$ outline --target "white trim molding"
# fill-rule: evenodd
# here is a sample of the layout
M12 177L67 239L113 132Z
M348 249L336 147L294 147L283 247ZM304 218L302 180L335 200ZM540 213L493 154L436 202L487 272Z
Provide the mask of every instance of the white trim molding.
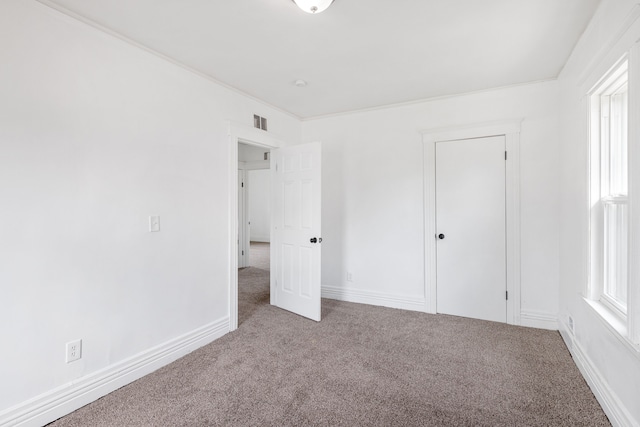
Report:
M229 330L234 331L238 326L238 181L237 176L238 164L238 143L245 143L251 145L273 149L284 147L286 143L262 130L246 125L233 122L228 122L229 146L229 220L228 231L229 253L229 293ZM271 279L271 304L275 302L273 298L275 294L274 285L275 281Z
M613 426L619 427L628 426L639 426L638 422L634 419L630 413L608 384L601 373L595 366L577 341L566 324L561 322L560 333L572 356L575 363Z
M628 339L636 346L640 345L640 264L636 261L640 256L640 149L639 145L640 139L640 123L636 120L629 120L628 139L628 180L629 212L628 221L629 227L628 246L628 282L627 311ZM637 117L640 112L640 42L636 42L629 51L629 105L628 117Z
M504 121L475 124L421 131L424 150L424 199L425 297L424 311L437 314L436 253L436 243L433 237L436 233L435 208L435 144L439 142L504 135L508 156L506 164L506 255L506 273L507 289L509 297L507 301L507 323L517 325L521 324L520 301L520 133L522 118Z
M543 329L554 330L558 330L558 320L557 315L550 313L535 311L531 310L521 310L521 325L523 326L536 328Z
M637 2L629 11L622 24L615 33L611 32L607 43L602 46L599 51L591 56L593 59L584 67L582 72L577 79L578 86L583 88L579 93L585 93L589 91L595 82L591 81L593 76L604 74L610 65L611 61L621 56L636 40L637 35L640 34L640 3ZM594 31L601 31L598 26L589 25L582 37L587 38L591 36ZM604 8L600 7L592 18L592 22L599 20Z
M221 319L187 333L86 376L40 395L0 413L0 426L42 426L74 411L125 385L130 383L225 335L229 330L229 318Z
M322 297L342 301L401 309L424 312L424 298L399 295L367 290L340 287L328 286L322 285Z

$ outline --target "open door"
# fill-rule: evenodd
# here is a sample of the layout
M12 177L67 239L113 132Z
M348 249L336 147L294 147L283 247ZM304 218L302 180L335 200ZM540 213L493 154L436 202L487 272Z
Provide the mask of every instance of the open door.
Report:
M321 313L321 144L317 142L272 150L271 159L273 208L272 216L271 273L272 291L272 304L284 309L319 322Z

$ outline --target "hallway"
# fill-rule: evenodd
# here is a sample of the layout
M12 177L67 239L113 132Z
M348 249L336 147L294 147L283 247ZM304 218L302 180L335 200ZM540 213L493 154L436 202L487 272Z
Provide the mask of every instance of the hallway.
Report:
M249 258L250 266L238 269L238 324L239 326L253 314L260 305L269 305L270 291L270 243L251 242L250 247L250 254Z

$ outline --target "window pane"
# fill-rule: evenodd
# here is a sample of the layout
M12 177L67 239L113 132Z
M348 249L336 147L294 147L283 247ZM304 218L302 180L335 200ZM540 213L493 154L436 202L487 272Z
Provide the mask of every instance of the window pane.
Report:
M628 96L627 84L610 97L610 126L609 171L610 176L609 189L609 195L626 195L628 191L627 188L627 100Z
M627 247L628 225L628 210L626 202L618 201L603 201L604 211L604 294L616 301L622 306L626 308L627 298Z

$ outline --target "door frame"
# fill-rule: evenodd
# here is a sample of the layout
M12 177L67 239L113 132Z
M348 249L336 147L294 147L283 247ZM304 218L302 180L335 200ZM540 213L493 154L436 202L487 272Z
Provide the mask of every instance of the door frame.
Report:
M247 232L248 230L246 218L247 214L247 190L245 185L241 188L237 187L238 195L238 222L239 220L238 229L238 238L237 240L239 248L244 250L243 254L238 255L238 263L237 267L240 268L247 267L249 263L248 246L246 242L248 239ZM243 184L246 180L246 172L239 162L238 169L238 178Z
M436 209L435 143L440 142L495 136L505 136L507 155L505 181L506 189L505 199L506 207L506 280L508 296L507 303L507 324L521 324L520 277L520 134L522 118L504 121L476 124L462 126L432 129L421 131L424 151L424 250L425 260L424 264L425 290L425 312L437 314L436 239Z
M229 216L228 233L229 255L228 269L229 281L228 295L229 313L229 331L235 331L238 326L238 246L237 242L238 236L238 179L237 175L238 165L238 143L242 143L272 149L284 147L285 143L262 130L234 122L228 122L229 157Z

